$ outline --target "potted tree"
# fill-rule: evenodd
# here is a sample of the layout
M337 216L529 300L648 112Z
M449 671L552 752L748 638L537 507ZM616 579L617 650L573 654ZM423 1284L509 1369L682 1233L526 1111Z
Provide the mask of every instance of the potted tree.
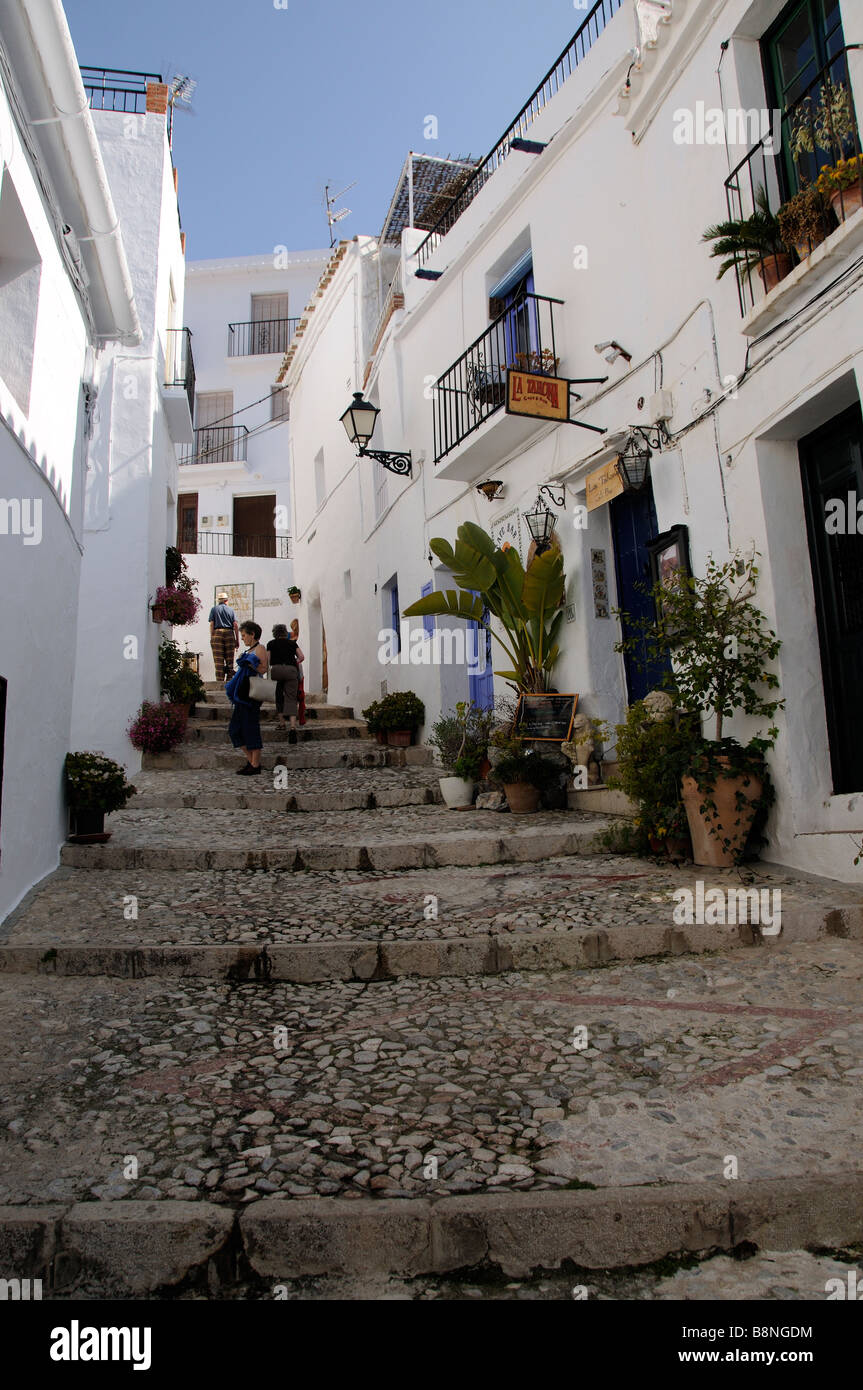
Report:
M715 243L710 256L724 259L716 278L721 279L731 268L739 268L742 274L750 275L754 269L758 269L767 293L793 270L793 259L788 246L785 242L777 219L771 210L765 188L759 185L755 195L756 210L746 218L729 219L706 229L702 236L702 241Z
M816 186L804 185L799 192L780 208L777 217L783 241L787 246L793 246L802 262L816 247L823 242L831 229L833 214L825 194Z
M494 753L491 780L502 786L511 814L535 814L538 810L542 792L556 783L560 775L558 766L549 759L527 747L523 740L503 729L497 731L492 737L492 746Z
M411 691L391 692L380 701L380 715L382 727L386 732L388 746L402 747L409 746L418 727L424 722L425 709L422 701Z
M555 547L535 556L525 568L515 547L497 548L491 536L475 523L466 522L459 526L455 548L442 538L431 539L430 548L452 572L459 590L434 591L404 609L404 617L443 615L475 622L503 648L513 667L495 673L510 682L517 693L546 693L550 674L559 656L558 636L563 619L564 578L562 553ZM498 621L504 637L491 626L491 617Z
M685 711L678 712L668 697L649 696L644 700L635 701L628 709L625 722L616 726L617 769L607 785L625 793L638 806L638 821L654 853L674 852L675 857L684 857L688 847L688 828L680 791L681 780L689 764L693 747L700 737L700 727L697 717Z
M481 709L469 702L458 702L454 713L441 716L432 727L427 743L438 751L446 775L439 779L439 786L446 805L450 808L464 808L472 806L476 784L481 778L485 764L493 712Z
M849 218L863 206L863 156L855 156L848 159L840 159L833 165L823 166L816 183L818 190L828 198L834 214L838 222L843 222Z
M363 717L367 725L368 734L375 735L378 744L386 744L386 731L383 724L381 713L381 701L374 701L362 711Z
M724 721L736 714L772 719L785 700L769 697L779 686L778 676L768 668L782 646L760 610L750 601L757 585L758 570L753 556L744 561L737 553L722 565L709 558L704 579L678 576L673 584L659 582L652 591L658 619L654 625L634 620L631 636L617 644L617 650L637 652L640 631L646 641L648 660L671 659L677 700L687 711L714 717L714 738L694 738L680 784L696 864L729 866L743 858L756 818L764 819L774 796L765 757L779 732L771 725L767 737L754 736L745 747L732 737L723 737Z
M64 766L65 793L69 814L69 840L75 843L105 843L112 834L104 830L105 815L123 808L129 798L135 794L137 788L126 782L124 768L100 753L76 752L67 754Z

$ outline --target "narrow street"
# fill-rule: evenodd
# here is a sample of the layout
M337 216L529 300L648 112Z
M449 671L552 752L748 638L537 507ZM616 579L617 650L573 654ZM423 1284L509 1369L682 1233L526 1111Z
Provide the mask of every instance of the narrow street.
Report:
M380 748L348 710L318 705L294 748L264 723L264 774L251 786L233 781L237 758L225 745L226 698L212 688L176 754L151 757L128 810L110 817L108 846L66 846L61 869L6 923L0 949L0 1036L7 1063L0 1098L0 1193L5 1223L32 1219L85 1257L69 1288L78 1296L121 1288L141 1297L205 1277L226 1296L263 1296L253 1278L287 1281L298 1297L346 1295L297 1285L297 1278L378 1279L378 1297L455 1297L432 1275L477 1267L477 1297L571 1297L555 1269L555 1239L540 1214L624 1201L629 1217L613 1240L584 1229L584 1266L602 1272L596 1296L621 1297L614 1274L686 1250L703 1260L746 1243L785 1261L718 1297L820 1297L832 1269L794 1247L842 1247L845 1212L860 1206L853 1159L861 1144L863 929L853 890L756 864L757 882L783 889L783 933L753 941L750 927L675 927L673 891L707 872L591 852L604 818L552 812L533 817L443 808L426 750ZM400 1246L398 1204L419 1230L458 1198L485 1202L491 1223L521 1214L533 1233L514 1258L456 1232L442 1263L415 1233ZM127 1218L158 1226L172 1214L196 1236L168 1262L121 1264L108 1241L98 1259L85 1233L101 1211L107 1232ZM250 1204L257 1205L240 1264L224 1265L228 1225ZM374 1207L389 1218L375 1252L349 1235ZM325 1244L290 1234L293 1214L329 1227ZM733 1282L748 1265L725 1260L700 1287ZM664 1297L666 1274L639 1277L637 1297ZM75 1203L88 1203L88 1216L76 1237ZM736 871L715 871L716 883L740 882Z

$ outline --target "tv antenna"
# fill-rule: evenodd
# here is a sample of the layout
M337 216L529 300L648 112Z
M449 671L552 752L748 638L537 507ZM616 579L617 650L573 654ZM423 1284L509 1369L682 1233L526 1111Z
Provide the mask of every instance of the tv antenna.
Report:
M327 218L330 237L330 248L335 246L334 225L351 214L351 210L346 208L335 211L335 204L349 191L357 184L356 180L331 197L329 191L329 184L325 188L325 197Z
M184 74L177 74L169 80L168 111L168 133L169 147L172 145L173 122L174 110L177 105L189 114L195 114L191 104L191 99L198 84L196 79Z

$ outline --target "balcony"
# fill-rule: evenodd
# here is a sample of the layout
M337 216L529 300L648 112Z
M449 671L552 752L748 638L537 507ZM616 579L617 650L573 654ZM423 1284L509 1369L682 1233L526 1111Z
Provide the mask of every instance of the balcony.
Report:
M587 55L613 17L622 6L624 0L597 0L568 45L483 162L478 167L417 249L417 262L421 268L434 253L444 237L451 229L499 166L509 155L513 140L525 137L528 129Z
M163 84L161 75L148 73L81 66L80 70L83 83L91 109L143 114L147 109L147 86L153 84Z
M280 319L234 323L228 324L228 357L234 357L285 354L299 323L300 318L284 318Z
M470 482L549 422L505 413L507 368L551 376L559 375L558 350L554 322L554 307L564 301L527 293L503 312L436 382L434 405L434 437L435 465L445 462L435 476Z
M172 440L177 444L190 445L194 439L195 370L191 341L191 331L185 328L167 330L166 345L165 380L162 389L162 399Z
M291 535L241 535L223 532L199 532L181 536L179 549L185 554L190 554L252 558L275 558L281 560L291 559L293 554Z
M246 464L249 430L244 426L228 426L215 425L198 428L194 432L194 444L182 452L180 460L181 465L219 465Z
M813 196L804 225L789 244L776 243L771 251L755 239L751 250L739 250L734 257L740 307L747 333L763 331L783 310L789 295L805 275L808 290L837 273L837 260L858 250L863 237L863 217L857 215L863 204L863 157L848 64L849 46L839 51L781 118L781 142L765 134L727 178L725 188L729 222L743 221L759 211L775 215L808 188Z

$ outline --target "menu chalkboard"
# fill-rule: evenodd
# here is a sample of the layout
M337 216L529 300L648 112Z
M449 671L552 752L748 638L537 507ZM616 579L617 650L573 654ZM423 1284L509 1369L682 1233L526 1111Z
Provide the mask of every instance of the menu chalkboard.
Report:
M575 694L525 694L520 696L516 716L516 729L519 736L527 740L560 742L570 740L579 696Z

